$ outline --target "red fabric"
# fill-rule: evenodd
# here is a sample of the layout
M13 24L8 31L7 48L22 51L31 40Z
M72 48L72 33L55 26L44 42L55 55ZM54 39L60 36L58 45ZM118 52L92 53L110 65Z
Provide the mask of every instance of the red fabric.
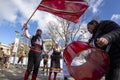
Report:
M85 2L87 0L65 0L68 1L78 1Z
M37 76L38 75L34 74L32 76L32 80L36 80Z
M49 72L48 80L52 80L51 79L52 72Z
M33 42L33 45L36 46L42 47L44 45L37 44Z
M75 41L73 42L68 45L67 46L64 50L63 55L63 57L67 66L69 72L72 77L76 80L100 80L101 77L105 75L104 74L108 71L110 63L110 60L108 54L104 51L102 50L91 46L86 43L79 41ZM80 60L76 63L76 62L73 62L73 58L74 60L77 56L77 60L78 59ZM71 63L75 63L78 65L74 65ZM80 63L80 64L78 63L79 61ZM89 51L84 51L87 50ZM86 61L81 61L84 60ZM82 62L84 63L81 63Z
M54 79L52 80L56 80L57 74L57 72L54 72Z
M84 0L43 0L40 5L39 4L38 10L41 10L52 13L53 14L63 18L70 21L77 23L79 19L80 16L85 12L88 7L87 1L86 3Z
M40 50L36 50L31 48L30 50L36 52L36 53L40 53L41 51Z
M24 75L24 80L28 80L29 75L30 74L26 71Z

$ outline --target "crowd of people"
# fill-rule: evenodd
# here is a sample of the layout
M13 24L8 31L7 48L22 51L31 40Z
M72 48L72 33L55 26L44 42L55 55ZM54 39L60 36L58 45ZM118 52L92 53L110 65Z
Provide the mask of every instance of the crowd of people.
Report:
M92 35L91 40L90 38L88 44L90 45L98 48L105 51L109 55L110 61L110 65L108 70L105 75L105 80L118 80L120 79L119 75L120 77L120 48L119 50L120 46L120 26L116 23L113 21L109 20L105 20L98 22L97 20L94 20L90 21L87 25L88 33L89 31ZM57 73L60 71L60 53L62 53L57 50L60 50L55 47L57 46L53 47L57 49L53 49L53 54L51 56L51 62L50 69L48 77L48 80L51 80L51 76L52 72L54 72L54 76L53 80L56 80ZM38 40L37 39L41 38L41 36L40 34L38 38L37 36L36 39L33 40L35 41L31 41L31 44L36 44L31 46L34 46L34 47L31 47L30 53L32 50L33 48L35 49L39 47L40 52L44 49L42 48L41 48L43 44L41 43L43 42L38 42ZM27 30L26 32L27 28L26 26L25 29L24 27L26 33L28 32ZM28 63L28 67L30 64L34 64L32 63ZM35 76L34 79L31 80L36 80L36 78ZM67 80L66 76L64 80ZM25 80L29 79L28 78L24 79ZM31 52L33 53L34 53L35 56L35 52ZM39 60L38 65L40 62L40 60ZM42 32L40 29L40 33ZM37 32L35 33L38 33L38 29ZM41 55L41 53L38 54ZM32 68L29 69L32 70ZM42 58L38 58L40 59ZM34 65L35 67L35 64ZM37 73L36 74L37 76ZM26 75L25 76L26 78Z
M92 37L89 39L88 44L88 45L93 46L105 51L109 56L110 60L110 65L108 70L105 75L105 80L120 80L120 26L118 24L113 21L109 20L104 20L99 22L96 20L91 20L87 25L88 32L92 34ZM24 30L24 35L28 38L30 39L31 44L30 49L28 55L28 59L27 68L24 75L24 80L28 80L31 73L32 73L32 75L31 80L36 80L38 75L40 64L43 58L43 70L44 72L46 68L47 69L48 75L48 80L52 80L52 76L51 78L52 73L54 73L53 80L57 80L57 75L61 70L60 64L61 66L60 60L62 57L62 49L60 45L56 43L52 48L52 54L49 56L47 51L46 53L43 47L43 43L44 45L42 38L41 33L42 35L42 31L41 29L37 29L35 35L30 35L28 29L27 24L25 24L23 28ZM3 64L8 65L9 61L9 57L4 53L3 48L0 48L0 69L2 68L1 65ZM23 67L23 59L26 55L27 54L23 51L22 50L19 54L19 58L17 63L18 63L19 65L20 61ZM48 60L50 57L50 65L48 69ZM67 69L67 67L62 67L65 68L66 68L68 76L70 76L70 74ZM65 76L64 75L64 80L68 80L69 79ZM66 64L63 59L63 65L67 66L66 65ZM5 66L6 68L9 66Z
M24 35L30 39L31 43L30 52L29 50L28 56L28 60L27 69L24 76L24 80L28 80L29 76L31 72L32 71L33 71L32 74L32 79L30 80L36 80L38 74L40 63L43 57L44 62L43 60L44 64L43 69L44 71L45 67L47 67L48 63L47 64L48 60L48 56L47 54L43 54L45 55L43 56L42 52L46 53L43 47L43 41L41 36L42 32L42 31L41 29L37 29L36 32L36 34L34 35L29 34L28 28L26 23L25 25L24 23ZM51 56L50 68L49 73L48 80L52 80L51 79L52 72L54 72L54 80L56 80L57 73L60 72L60 68L61 70L60 66L61 50L60 46L58 44L54 44L56 45L53 47L53 52Z

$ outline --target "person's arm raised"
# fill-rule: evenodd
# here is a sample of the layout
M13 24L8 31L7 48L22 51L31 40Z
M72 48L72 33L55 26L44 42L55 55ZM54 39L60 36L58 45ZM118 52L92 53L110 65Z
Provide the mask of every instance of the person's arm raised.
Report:
M27 25L26 22L23 26L23 28L22 28L24 32L23 35L27 37L27 38L31 38L32 36L29 34Z

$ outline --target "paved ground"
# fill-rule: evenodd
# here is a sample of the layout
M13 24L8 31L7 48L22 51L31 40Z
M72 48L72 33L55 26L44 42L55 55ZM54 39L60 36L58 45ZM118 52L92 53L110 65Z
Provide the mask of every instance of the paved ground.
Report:
M23 80L24 73L26 69L26 67L22 68L17 68L12 65L11 65L9 69L3 68L0 72L0 80ZM37 80L47 80L48 75L45 73L47 72L43 72L40 68ZM63 80L63 72L61 71L57 76L57 80ZM70 77L69 80L74 80L74 79ZM103 79L105 78L101 79L101 80L105 80ZM31 76L30 77L31 79ZM52 75L52 77L53 77L53 76ZM29 78L29 80L30 80L30 79Z
M0 72L0 80L23 80L24 73L26 69L25 67L23 68L17 68L12 65L11 65L9 69L3 68ZM47 76L46 72L44 72L40 69L37 80L47 80L48 74ZM61 71L57 76L57 80L63 80L63 72ZM70 80L73 80L71 77ZM31 79L31 76L30 77ZM52 75L52 77L53 77L53 76Z

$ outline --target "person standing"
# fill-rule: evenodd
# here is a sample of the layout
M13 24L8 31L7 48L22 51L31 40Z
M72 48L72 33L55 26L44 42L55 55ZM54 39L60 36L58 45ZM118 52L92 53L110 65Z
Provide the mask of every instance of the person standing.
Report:
M46 69L48 73L48 60L49 56L48 53L44 53L46 54L43 54L43 71Z
M9 66L10 62L9 64L10 53L8 48L6 53L4 53L4 64L5 68L9 68Z
M30 80L36 80L38 74L40 63L40 62L42 59L42 54L43 46L43 42L41 37L42 31L41 29L37 29L36 32L36 34L32 36L33 35L30 35L28 31L27 24L24 24L24 28L23 26L24 31L24 35L29 38L31 42L31 46L28 54L28 62L27 69L24 75L24 80L28 80L28 78L32 70L33 70L32 77L32 79Z
M21 61L21 67L23 67L23 60L26 55L24 51L20 51L18 55L19 58L18 59L17 63L19 64Z
M51 56L50 68L49 77L48 75L48 80L51 80L52 71L54 74L54 79L52 80L56 80L57 73L60 72L61 67L60 69L60 63L61 53L61 49L60 45L56 44L54 48L53 47L53 52Z
M3 65L3 60L4 52L2 46L0 49L0 71L2 69Z
M110 65L108 70L105 76L105 80L120 80L120 26L116 23L114 21L108 20L104 20L100 22L96 21L97 20L93 20L91 21L87 24L87 28L88 30L92 35L91 39L89 40L89 44L91 45L99 48L106 51L108 53L110 60Z

